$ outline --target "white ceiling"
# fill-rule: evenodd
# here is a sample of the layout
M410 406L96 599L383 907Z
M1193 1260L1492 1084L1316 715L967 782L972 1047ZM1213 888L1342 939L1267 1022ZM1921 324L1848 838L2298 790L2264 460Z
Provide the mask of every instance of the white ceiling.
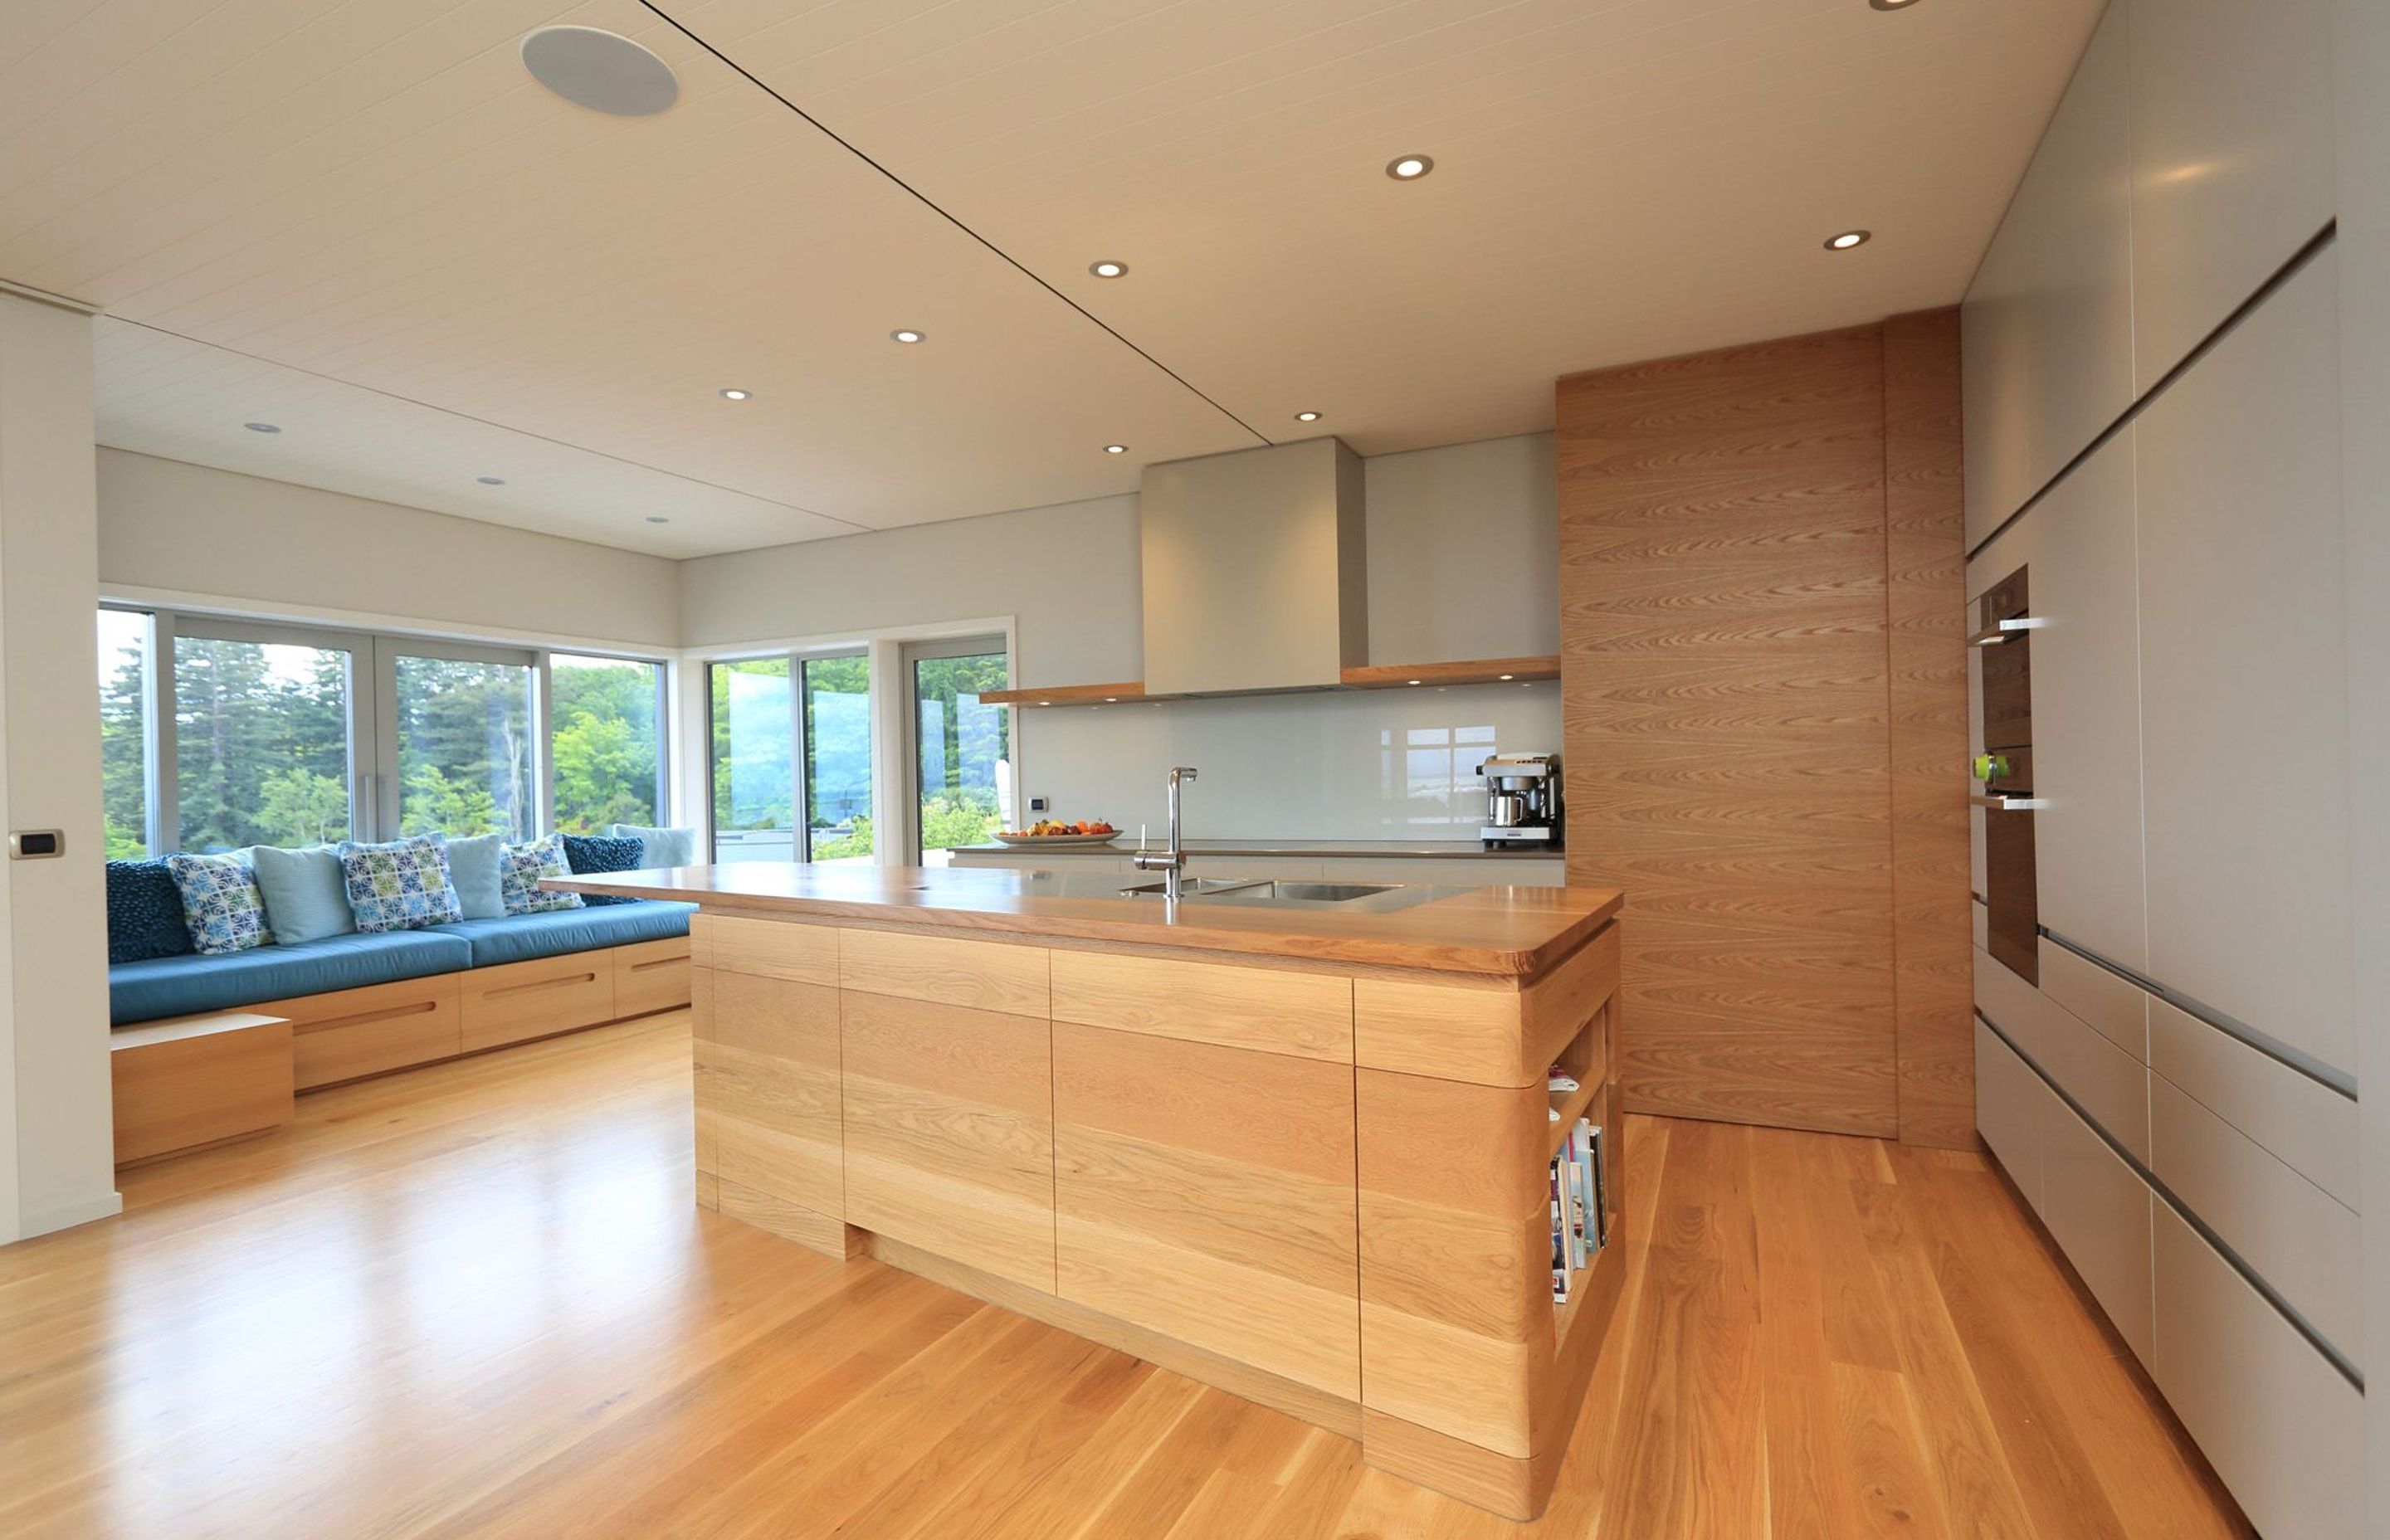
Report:
M1859 0L658 0L686 32L636 0L15 0L0 40L0 277L104 308L98 377L104 443L676 557L1132 491L1141 463L1335 430L1366 455L1548 428L1553 378L1584 367L1868 319L1958 298L2100 8L2100 0L1929 0L1886 14ZM653 119L615 120L569 106L528 79L515 52L524 32L556 20L607 27L646 43L680 73L681 104ZM1436 158L1433 175L1402 186L1379 168L1412 150ZM1822 237L1854 225L1877 232L1858 252L1828 254ZM1129 262L1124 280L1090 277L1096 257Z

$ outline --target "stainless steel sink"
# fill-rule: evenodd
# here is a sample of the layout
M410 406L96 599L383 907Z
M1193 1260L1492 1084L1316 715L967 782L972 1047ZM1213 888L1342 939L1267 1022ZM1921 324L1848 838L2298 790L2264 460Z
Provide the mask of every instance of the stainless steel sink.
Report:
M1203 878L1185 879L1181 898L1277 904L1343 904L1401 892L1397 886L1314 881ZM1161 881L1126 887L1120 890L1124 896L1162 896L1164 886Z
M1344 903L1395 891L1394 886L1316 881L1261 880L1221 891L1216 896L1230 898L1295 902Z
M1183 879L1182 898L1215 895L1257 885L1253 879L1215 878L1191 878ZM1163 896L1165 882L1158 880L1123 888L1119 891L1124 896Z

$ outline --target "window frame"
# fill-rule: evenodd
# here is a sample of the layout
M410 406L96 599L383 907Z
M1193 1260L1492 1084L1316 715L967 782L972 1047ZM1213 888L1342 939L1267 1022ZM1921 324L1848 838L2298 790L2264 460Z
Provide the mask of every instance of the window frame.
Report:
M402 656L531 668L534 765L530 784L534 804L532 827L537 836L555 832L552 661L555 656L639 664L653 670L655 696L655 809L661 825L672 822L671 658L594 647L523 646L435 635L377 631L302 621L257 618L103 598L96 609L148 618L144 744L147 801L144 835L153 859L181 849L174 644L180 638L299 646L346 652L351 660L347 709L352 838L365 842L394 839L400 825L397 725L397 660Z

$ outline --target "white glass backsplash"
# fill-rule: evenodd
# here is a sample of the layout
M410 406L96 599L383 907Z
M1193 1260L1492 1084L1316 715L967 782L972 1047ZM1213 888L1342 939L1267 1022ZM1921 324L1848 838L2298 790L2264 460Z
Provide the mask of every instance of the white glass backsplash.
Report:
M1185 791L1184 826L1188 839L1473 840L1484 819L1484 789L1475 768L1490 752L1560 751L1561 717L1558 684L1537 683L1317 693L1079 708L1027 709L1017 712L1022 794L1049 798L1048 816L1069 820L1106 818L1133 837L1142 822L1161 840L1165 818L1164 777L1174 764L1198 766L1201 778Z

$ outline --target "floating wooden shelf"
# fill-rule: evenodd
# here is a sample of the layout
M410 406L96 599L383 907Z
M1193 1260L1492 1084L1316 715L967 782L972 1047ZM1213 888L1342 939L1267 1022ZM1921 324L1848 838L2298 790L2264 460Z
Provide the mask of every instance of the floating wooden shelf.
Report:
M1372 689L1552 680L1560 676L1560 659L1548 656L1401 665L1374 665L1343 670L1338 685L1316 687L1319 690ZM1141 681L1109 684L1019 688L983 692L979 698L983 703L1029 707L1064 707L1292 693L1284 689L1214 692L1197 696L1148 692Z
M1378 688L1481 684L1558 679L1561 661L1557 655L1406 665L1377 665L1342 670L1341 683L1344 688Z
M1148 696L1141 682L1120 683L984 691L978 696L982 703L1021 706L1059 706L1099 704L1144 700L1156 698Z

